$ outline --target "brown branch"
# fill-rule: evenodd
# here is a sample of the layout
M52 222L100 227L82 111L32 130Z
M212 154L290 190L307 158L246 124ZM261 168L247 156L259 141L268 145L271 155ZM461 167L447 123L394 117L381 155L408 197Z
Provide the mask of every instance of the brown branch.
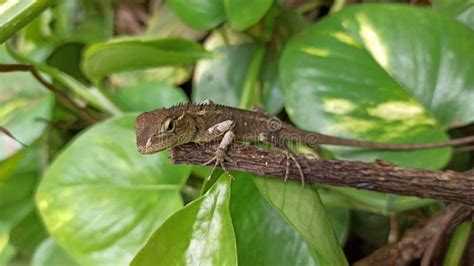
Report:
M368 256L356 262L353 266L360 266L383 265L389 266L394 265L408 265L413 261L422 257L421 265L431 265L427 258L432 256L433 249L439 242L440 238L449 235L455 227L471 217L472 215L472 208L463 204L453 203L447 207L444 211L433 217L421 225L411 229L407 230L400 241L396 243L386 245L378 249Z
M17 138L6 128L2 126L0 126L0 132L4 134L15 141L22 145L23 147L27 147L27 145L25 144Z
M100 120L95 117L95 115L80 106L73 100L64 92L53 85L44 79L34 66L26 64L0 64L0 72L30 72L34 78L46 88L53 93L60 102L65 106L71 110L76 112L86 121L90 123L94 123Z
M329 160L312 160L300 155L297 159L303 170L306 183L318 183L339 186L345 186L389 193L458 202L474 206L474 173L467 174L451 171L434 171L405 168L381 161L370 163L351 161ZM280 153L275 153L255 146L240 144L234 144L229 149L227 153L237 164L226 161L225 166L230 170L238 170L264 176L269 176L284 179L286 168L285 156ZM183 164L194 164L199 165L204 163L213 157L217 144L212 144L206 147L192 143L188 143L171 149L171 158L174 163ZM300 177L297 169L293 162L290 167L290 174L289 179L299 181Z

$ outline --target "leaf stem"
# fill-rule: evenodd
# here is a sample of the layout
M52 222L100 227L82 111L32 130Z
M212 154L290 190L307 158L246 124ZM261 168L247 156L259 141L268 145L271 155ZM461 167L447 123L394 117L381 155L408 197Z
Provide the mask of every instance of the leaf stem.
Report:
M243 109L247 109L253 104L259 101L251 96L256 96L255 93L256 84L260 71L262 64L266 51L264 44L259 44L255 51L247 72L245 76L242 95L239 107Z
M57 88L52 84L45 80L33 65L21 64L0 64L0 72L30 72L37 81L41 84L47 89L54 94L61 103L72 111L76 113L89 123L94 123L100 120L93 114L93 113L86 109L80 106L63 91ZM10 136L11 137L16 140L14 137Z
M443 265L460 265L467 243L471 234L472 226L472 222L466 222L456 227L455 232L454 232L447 252L444 261Z
M16 52L13 48L6 44L7 52L16 60L22 63L27 64L33 65L37 70L46 74L52 77L57 80L60 84L70 89L74 93L86 101L99 110L107 112L113 115L121 114L123 112L113 103L99 90L95 87L87 87L69 75L55 68L39 63L35 62L28 58L23 56Z

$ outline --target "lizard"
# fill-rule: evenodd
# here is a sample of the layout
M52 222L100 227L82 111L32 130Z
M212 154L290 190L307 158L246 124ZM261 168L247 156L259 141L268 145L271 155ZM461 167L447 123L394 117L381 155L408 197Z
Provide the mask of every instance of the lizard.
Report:
M349 139L327 135L300 129L269 115L257 108L250 110L245 110L214 103L208 100L202 103L191 103L181 104L168 108L160 108L152 111L139 114L136 119L136 137L138 151L143 154L150 154L191 142L203 144L217 141L220 142L214 157L209 160L206 165L214 163L213 171L219 165L232 177L223 164L225 160L236 163L226 155L226 150L234 141L243 142L262 142L271 145L285 154L287 159L287 172L285 176L285 182L288 177L290 161L293 161L298 169L304 186L304 176L300 166L293 154L287 147L285 143L292 142L303 143L314 149L321 144L389 150L414 150L463 145L474 142L474 136L470 136L441 142L433 143L404 144L375 142Z

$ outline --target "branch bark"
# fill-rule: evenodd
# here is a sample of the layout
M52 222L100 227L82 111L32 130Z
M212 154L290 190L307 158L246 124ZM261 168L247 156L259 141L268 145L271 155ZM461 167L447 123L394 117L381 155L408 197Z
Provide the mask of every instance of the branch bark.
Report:
M317 183L338 186L345 186L381 192L458 202L474 206L474 173L463 173L451 171L434 171L406 168L382 161L377 161L373 163L369 163L354 161L328 160L313 160L301 155L296 157L301 166L305 176L305 183ZM223 163L228 170L235 170L249 172L257 175L284 178L286 169L286 157L280 153L275 153L255 146L240 144L232 144L227 153L237 164L227 161ZM199 165L204 163L213 157L218 144L207 144L206 147L193 143L188 143L171 149L171 160L178 164L194 164ZM300 177L298 170L295 165L291 162L289 179L299 181Z
M432 265L430 259L432 256L432 248L437 245L441 238L450 234L454 228L472 216L472 208L463 204L453 203L442 212L433 217L418 227L407 230L400 241L396 243L386 245L378 249L368 256L363 259L356 262L353 266L366 266L379 265L394 266L409 265L414 260L422 258L421 263L422 266Z
M0 64L0 72L30 72L35 79L47 89L53 93L56 97L63 105L71 110L76 112L86 121L90 123L95 123L99 121L99 119L95 117L95 115L86 109L82 108L63 91L57 88L52 84L45 80L38 71L33 65L21 64Z

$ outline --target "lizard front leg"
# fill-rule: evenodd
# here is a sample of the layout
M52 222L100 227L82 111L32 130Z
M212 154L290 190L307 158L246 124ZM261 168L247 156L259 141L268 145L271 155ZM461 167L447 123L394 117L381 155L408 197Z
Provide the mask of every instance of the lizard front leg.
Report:
M205 163L205 166L215 162L211 172L208 178L210 178L218 165L220 165L227 174L232 178L233 177L226 168L224 164L225 160L235 163L230 157L228 157L226 153L228 148L232 143L236 135L232 131L235 125L235 123L231 120L227 120L210 127L202 136L198 137L208 142L213 139L215 139L223 135L223 137L216 151L215 156Z
M228 157L226 153L228 148L232 143L234 139L235 135L232 131L227 131L229 132L226 132L216 151L215 156L205 163L204 164L204 165L208 165L212 163L213 162L215 162L211 172L208 177L209 180L217 167L217 165L220 165L223 170L233 179L235 179L234 178L226 168L223 161L227 160L232 162L235 163L230 157Z

